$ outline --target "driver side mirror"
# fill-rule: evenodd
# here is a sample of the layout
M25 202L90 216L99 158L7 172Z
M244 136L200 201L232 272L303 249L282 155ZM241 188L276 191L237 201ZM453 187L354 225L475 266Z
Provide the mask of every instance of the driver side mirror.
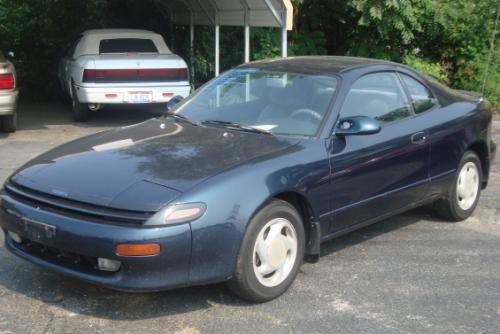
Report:
M335 129L335 134L342 135L362 135L373 134L378 133L381 129L379 122L372 118L365 116L354 116L352 117L342 118L339 120Z
M172 109L185 98L181 97L183 96L177 95L173 97L167 102L167 110L165 111L170 111Z

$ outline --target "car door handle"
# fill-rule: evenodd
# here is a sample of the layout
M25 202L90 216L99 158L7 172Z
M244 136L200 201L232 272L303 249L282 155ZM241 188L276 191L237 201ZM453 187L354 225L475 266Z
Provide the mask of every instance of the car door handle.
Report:
M420 132L413 134L411 137L411 142L414 144L420 144L426 142L427 138L427 136L425 132Z

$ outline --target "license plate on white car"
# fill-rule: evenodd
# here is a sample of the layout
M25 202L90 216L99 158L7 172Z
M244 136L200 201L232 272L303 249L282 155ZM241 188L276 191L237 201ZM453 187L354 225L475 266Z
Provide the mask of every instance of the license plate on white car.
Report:
M129 99L130 103L151 103L152 101L152 96L153 96L152 92L129 92Z

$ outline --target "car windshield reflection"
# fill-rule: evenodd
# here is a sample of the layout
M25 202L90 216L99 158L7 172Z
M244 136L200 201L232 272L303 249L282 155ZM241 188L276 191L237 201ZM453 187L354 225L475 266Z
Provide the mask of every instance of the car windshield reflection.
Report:
M175 113L183 116L194 122L210 126L238 125L231 127L236 130L249 131L281 135L314 136L318 131L334 95L337 83L337 78L331 76L269 71L253 68L239 68L227 72L207 85L178 108Z

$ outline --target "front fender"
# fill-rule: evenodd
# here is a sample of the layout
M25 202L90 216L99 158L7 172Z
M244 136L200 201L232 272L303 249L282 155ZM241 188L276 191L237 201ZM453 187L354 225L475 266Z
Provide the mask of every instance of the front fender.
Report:
M259 209L272 198L281 193L292 192L298 193L310 199L311 203L319 203L318 198L322 198L326 206L330 205L328 199L323 195L328 184L329 166L324 145L320 140L312 142L298 144L287 149L278 156L267 160L264 156L244 165L215 176L179 198L178 202L203 202L207 204L207 210L203 217L191 223L192 239L192 254L190 270L190 284L196 284L221 281L229 279L233 274L241 243L249 222Z

